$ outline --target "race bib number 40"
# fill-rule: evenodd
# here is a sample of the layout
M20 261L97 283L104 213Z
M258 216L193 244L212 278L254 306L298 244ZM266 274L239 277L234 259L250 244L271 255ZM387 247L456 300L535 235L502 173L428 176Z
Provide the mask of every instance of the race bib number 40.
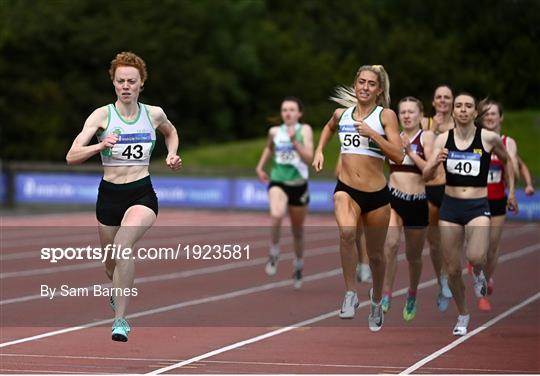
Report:
M481 155L477 153L465 152L454 151L450 151L446 163L448 172L453 174L467 176L478 176L480 172L480 165Z
M112 149L112 156L114 159L127 160L144 160L149 158L151 153L153 143L151 137L151 133L137 133L135 134L120 134L119 139Z

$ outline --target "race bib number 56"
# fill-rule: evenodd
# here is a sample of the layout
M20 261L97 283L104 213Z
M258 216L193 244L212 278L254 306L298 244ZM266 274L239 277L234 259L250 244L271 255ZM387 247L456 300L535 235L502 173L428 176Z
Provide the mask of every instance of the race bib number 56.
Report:
M454 151L450 151L448 155L447 162L447 168L448 172L453 174L467 176L478 176L480 172L480 165L481 155L477 153L465 152Z

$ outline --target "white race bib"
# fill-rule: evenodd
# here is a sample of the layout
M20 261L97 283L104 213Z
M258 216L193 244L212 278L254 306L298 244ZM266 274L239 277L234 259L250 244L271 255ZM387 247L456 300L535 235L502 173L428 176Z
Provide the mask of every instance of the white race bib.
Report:
M339 125L339 137L341 145L342 152L345 151L353 154L355 150L364 150L369 149L369 138L361 135L357 131L353 124L349 125Z
M112 147L112 158L122 160L145 160L150 158L153 144L152 142L150 133L135 133L133 134L120 134L118 142Z
M300 157L298 153L291 144L278 144L275 148L275 157L276 163L281 164L288 164L295 165L300 162Z
M454 151L450 151L446 163L447 171L452 174L466 176L478 176L480 172L480 165L481 155L477 153Z
M496 184L501 182L502 180L502 168L499 166L490 166L490 168L488 174L488 184Z

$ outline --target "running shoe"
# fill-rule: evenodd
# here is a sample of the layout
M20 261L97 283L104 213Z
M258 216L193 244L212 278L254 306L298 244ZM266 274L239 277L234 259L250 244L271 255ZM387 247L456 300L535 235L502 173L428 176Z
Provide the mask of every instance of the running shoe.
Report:
M382 308L382 299L378 304L374 303L372 297L373 293L373 289L370 289L369 296L371 302L370 307L370 313L368 317L368 323L369 329L373 332L379 331L382 327L384 320L384 314Z
M487 282L484 275L483 271L482 270L478 276L477 275L473 273L473 286L475 294L477 298L485 297L487 294Z
M445 275L441 275L440 279L441 293L447 298L451 299L453 296L448 284L448 277Z
M492 309L491 305L487 297L479 297L477 301L478 309L481 311L486 312L490 312Z
M492 294L494 290L494 280L491 276L490 278L487 285L487 294L488 296Z
M361 264L358 264L356 269L358 282L366 282L371 283L372 281L372 277L371 270L368 264L364 264L360 263Z
M297 289L301 288L302 284L302 269L295 269L293 274L294 288Z
M382 309L384 313L387 313L389 311L391 304L391 296L387 294L384 294L381 301Z
M443 291L439 291L439 293L437 297L437 306L440 312L444 312L448 309L451 298L447 298L442 292Z
M114 296L110 296L112 297L109 297L109 304L111 308L113 311L114 313L116 309Z
M274 256L270 255L268 260L265 266L265 271L268 276L273 276L277 273L277 269L279 258L278 256Z
M403 311L403 317L405 321L410 321L415 318L417 308L416 299L416 297L414 297L408 296Z
M456 336L463 336L467 334L467 329L470 319L470 315L468 314L466 315L459 315L457 321L457 322L453 330L453 335Z
M127 342L128 340L128 335L131 330L130 326L124 318L119 318L114 320L112 327L112 340L114 341Z
M345 294L341 309L339 313L339 317L343 319L348 319L353 318L355 314L355 310L359 305L357 294L355 291L347 291Z
M446 275L442 275L439 279L439 292L437 298L437 306L440 312L444 312L448 309L449 303L453 296L448 284L448 278Z

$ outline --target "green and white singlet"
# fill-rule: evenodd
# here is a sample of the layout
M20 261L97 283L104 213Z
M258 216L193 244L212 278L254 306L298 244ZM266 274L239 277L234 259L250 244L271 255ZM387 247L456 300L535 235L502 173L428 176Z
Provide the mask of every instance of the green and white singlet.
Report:
M271 174L271 181L280 182L297 183L305 182L308 178L308 168L307 164L303 162L290 140L286 125L282 123L273 139L274 153ZM298 123L295 126L295 138L298 143L303 144L303 137L301 133L302 125Z
M353 154L364 155L382 159L384 159L385 155L377 143L374 142L371 138L360 135L353 124L358 120L354 119L353 114L356 107L349 107L342 115L338 124L338 132L341 145L341 154ZM385 132L381 120L381 114L383 110L383 106L376 106L370 114L362 120L376 132L386 138Z
M115 133L118 137L118 141L113 147L100 151L103 166L120 166L143 165L149 165L150 157L155 145L156 138L156 134L151 122L148 110L144 104L138 102L139 111L135 120L131 121L124 120L118 112L114 104L107 105L108 113L108 121L107 128L96 135L99 142L100 142L109 135Z

